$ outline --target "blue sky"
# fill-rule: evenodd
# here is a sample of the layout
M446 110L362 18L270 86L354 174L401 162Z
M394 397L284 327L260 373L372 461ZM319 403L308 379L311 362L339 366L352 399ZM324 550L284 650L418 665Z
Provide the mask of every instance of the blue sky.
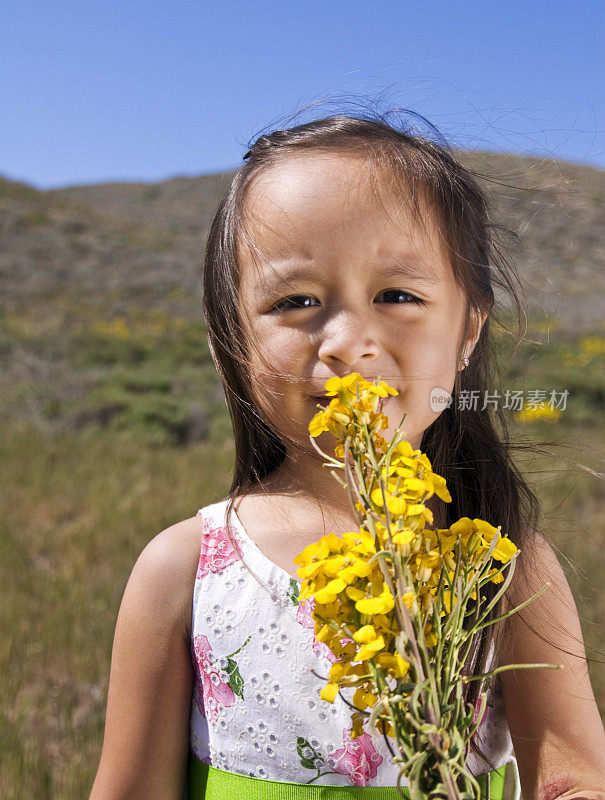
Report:
M605 168L605 83L604 76L605 4L600 0L499 0L413 0L257 0L252 2L171 0L2 0L0 15L0 174L44 188L116 180L158 180L174 176L210 173L237 167L249 139L268 127L283 127L285 119L300 107L317 100L327 101L322 113L334 113L355 101L381 96L380 109L404 105L429 117L456 146L561 158Z

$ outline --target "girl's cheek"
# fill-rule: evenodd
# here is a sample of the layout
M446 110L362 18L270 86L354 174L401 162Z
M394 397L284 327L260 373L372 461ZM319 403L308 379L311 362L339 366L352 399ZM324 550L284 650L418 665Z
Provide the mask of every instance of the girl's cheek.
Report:
M453 387L456 374L456 358L457 354L456 339L449 334L445 334L434 339L429 339L425 344L423 364L427 376L433 383L448 391Z

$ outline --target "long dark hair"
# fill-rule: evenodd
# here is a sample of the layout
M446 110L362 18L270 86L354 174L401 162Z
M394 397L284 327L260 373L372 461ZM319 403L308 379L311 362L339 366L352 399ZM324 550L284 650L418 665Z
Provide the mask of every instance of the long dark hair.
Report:
M513 233L492 222L490 204L475 175L461 164L437 130L431 124L432 137L412 132L412 123L425 119L407 111L404 119L394 123L378 113L330 116L260 136L251 146L225 192L211 224L205 252L203 283L203 307L209 344L223 386L235 437L235 463L227 520L235 501L279 466L287 455L284 443L254 399L254 388L247 368L249 353L238 307L239 273L238 246L247 229L246 202L247 191L256 177L293 154L325 151L364 157L372 173L387 177L408 197L417 220L421 221L421 209L430 208L448 253L453 274L467 297L465 340L475 314L487 315L467 368L457 374L452 402L424 433L420 448L428 455L435 471L445 477L453 499L444 509L443 526L448 526L463 516L496 521L520 549L538 527L539 502L513 462L511 441L502 405L484 403L485 393L497 385L490 330L495 323L512 334L500 315L495 289L510 299L516 312L518 343L524 329L526 301L520 277L506 253L505 238ZM488 627L478 636L471 666L476 674L484 670L491 643L496 647L494 628ZM462 393L472 391L479 402L460 409ZM469 701L477 702L481 681L470 682ZM489 583L484 592L492 597L496 587Z

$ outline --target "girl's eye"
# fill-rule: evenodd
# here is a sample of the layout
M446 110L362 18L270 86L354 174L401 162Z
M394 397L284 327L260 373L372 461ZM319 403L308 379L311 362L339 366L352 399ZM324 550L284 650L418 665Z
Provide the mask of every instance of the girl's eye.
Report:
M307 301L314 301L317 299L308 295L294 295L280 301L272 307L271 312L279 312L283 310L308 308L312 307Z
M391 289L383 291L378 297L390 295L392 299L385 302L403 303L407 304L411 303L419 305L424 305L425 301L409 293L399 289Z
M310 303L320 303L313 296L305 295L293 295L280 301L272 307L271 313L280 313L286 310L292 310L309 308L313 307ZM383 292L378 296L384 296L389 298L384 302L400 304L409 304L424 305L425 301L409 293L399 289L390 289Z

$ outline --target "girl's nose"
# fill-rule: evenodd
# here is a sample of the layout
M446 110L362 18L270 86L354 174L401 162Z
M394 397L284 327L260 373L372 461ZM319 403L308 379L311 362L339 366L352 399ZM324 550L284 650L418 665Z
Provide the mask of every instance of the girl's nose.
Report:
M380 347L367 319L360 315L348 311L335 314L324 325L320 334L320 342L318 350L318 356L324 363L333 365L338 361L350 369L356 368L361 362L365 364L370 363L380 354Z

